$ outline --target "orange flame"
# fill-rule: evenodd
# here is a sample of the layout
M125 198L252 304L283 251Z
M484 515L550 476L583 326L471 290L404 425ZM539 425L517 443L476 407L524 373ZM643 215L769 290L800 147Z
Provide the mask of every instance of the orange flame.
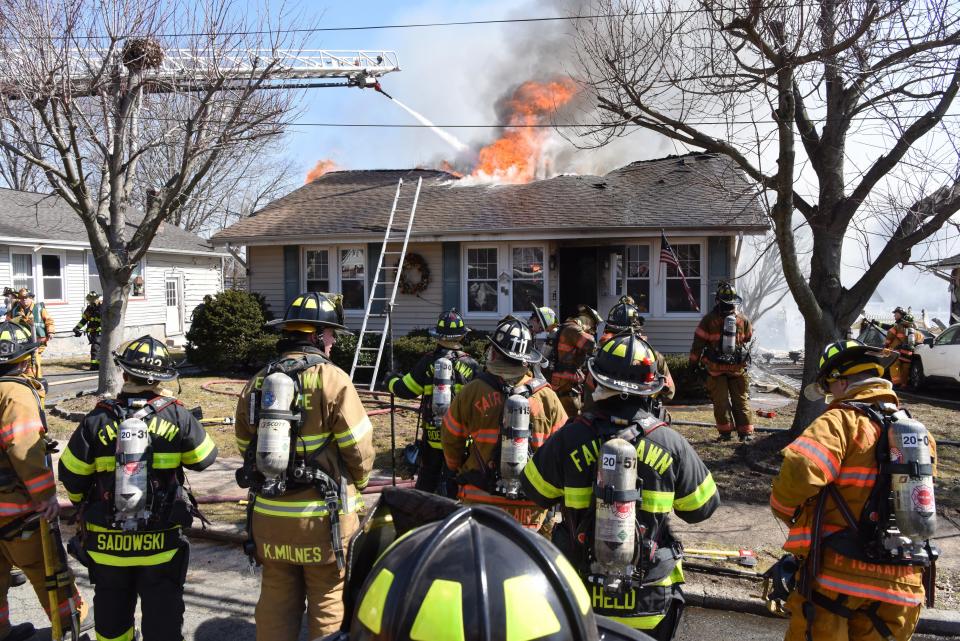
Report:
M507 119L508 125L500 138L480 150L477 163L471 175L492 178L499 182L524 183L534 179L543 144L549 133L549 128L539 128L530 126L548 124L548 117L574 97L577 91L576 84L570 79L566 78L547 82L529 81L521 84L505 103L509 114Z
M446 160L442 160L440 163L439 169L452 175L458 178L460 178L464 175L458 171L454 167L450 162Z
M306 178L305 183L309 183L329 172L337 170L338 168L337 164L332 160L328 159L321 159L316 163L315 167L308 172Z

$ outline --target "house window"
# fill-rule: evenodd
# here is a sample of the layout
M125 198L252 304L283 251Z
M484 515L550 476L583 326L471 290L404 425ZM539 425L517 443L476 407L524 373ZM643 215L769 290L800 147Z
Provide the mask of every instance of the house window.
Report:
M316 292L330 292L329 264L329 254L327 250L308 250L306 253L306 281L307 291Z
M145 275L144 262L140 260L134 267L130 276L130 298L145 298Z
M498 250L494 247L478 247L466 249L467 276L466 281L467 304L466 308L468 312L497 312L499 308L498 303Z
M94 291L102 294L98 268L96 264L95 259L92 253L87 253L88 273L88 291Z
M538 306L545 304L544 277L544 249L540 247L512 247L512 307L514 311L525 312L531 309L531 304Z
M22 287L32 292L35 290L33 267L33 254L23 254L11 253L11 258L13 281L13 289L19 291Z
M650 245L631 245L626 248L626 293L632 297L640 312L648 313L650 309Z
M343 295L343 305L345 309L361 310L365 308L365 290L366 286L365 267L365 252L363 248L340 249L341 291Z
M43 296L45 300L55 300L60 301L65 300L64 289L64 277L63 273L64 261L60 255L44 254L40 258L41 273L43 286Z
M702 277L701 262L701 244L674 244L672 246L675 252L679 263L695 301L703 308L701 290ZM698 312L690 304L677 268L672 265L666 265L666 312Z

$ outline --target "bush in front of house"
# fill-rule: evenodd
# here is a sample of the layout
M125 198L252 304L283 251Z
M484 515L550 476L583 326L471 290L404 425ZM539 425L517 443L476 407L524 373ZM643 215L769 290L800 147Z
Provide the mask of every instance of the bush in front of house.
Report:
M263 326L265 322L262 300L246 292L235 290L226 290L214 296L205 296L203 304L196 309L193 315L191 327L187 334L186 354L190 362L206 370L225 372L249 368L265 362L264 356L270 352L275 353L276 336L264 333Z
M704 375L696 365L690 363L688 354L664 354L676 387L676 393L674 402L686 402L703 400L707 398L707 394L704 384Z

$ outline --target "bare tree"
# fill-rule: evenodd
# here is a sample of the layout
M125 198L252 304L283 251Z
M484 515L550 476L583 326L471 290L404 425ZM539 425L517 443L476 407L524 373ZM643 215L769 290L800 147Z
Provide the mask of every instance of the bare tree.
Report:
M251 23L248 4L224 0L158 2L154 0L0 0L0 119L11 135L0 143L7 152L41 169L49 189L72 207L84 223L100 276L104 299L102 354L109 354L120 346L132 271L146 253L161 224L176 215L210 174L280 135L292 115L293 96L284 90L265 91L280 66L281 32L268 16ZM100 391L116 391L122 381L110 358L101 358ZM160 150L171 159L164 174L150 174L141 170L146 158Z
M955 119L947 117L960 85L960 4L946 0L843 0L595 0L576 23L580 76L596 102L595 145L604 143L636 126L651 130L688 147L726 155L754 182L767 202L786 283L805 320L805 383L814 379L820 351L828 343L843 336L884 276L895 266L909 260L913 247L933 237L960 208ZM844 241L861 240L861 272L854 283L841 281ZM807 276L798 254L794 230L798 221L809 226L813 240ZM804 398L798 408L793 430L805 428L818 409Z
M786 278L783 271L779 248L774 237L765 236L757 241L747 241L752 247L752 255L736 279L738 291L743 298L742 311L754 323L781 304L790 293ZM809 250L802 249L807 244L798 239L798 254L809 255Z
M8 150L2 143L9 140L9 129L0 120L0 183L10 189L21 191L40 191L44 182L42 173L37 166L27 161L20 156Z

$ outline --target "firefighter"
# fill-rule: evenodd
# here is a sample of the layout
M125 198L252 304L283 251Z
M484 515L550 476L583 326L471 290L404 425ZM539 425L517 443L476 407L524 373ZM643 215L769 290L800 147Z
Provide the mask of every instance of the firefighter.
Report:
M583 385L585 378L584 366L588 357L593 353L596 343L595 335L601 318L596 310L582 304L578 306L576 315L568 319L559 327L556 342L556 353L550 379L551 385L559 397L568 416L573 417L579 414L582 405Z
M645 341L649 340L644 331L645 320L635 303L633 298L629 296L622 296L618 302L609 311L605 323L603 333L599 342L602 344L614 336L633 327L638 337ZM670 400L674 398L676 390L675 383L665 358L659 351L655 350L657 371L664 376L665 383L664 388L655 396L663 400ZM592 392L595 386L588 384L588 391ZM585 403L590 399L585 398Z
M586 583L595 610L661 640L673 639L683 607L682 547L669 530L668 517L671 510L686 523L697 523L709 518L721 503L712 476L689 443L678 433L650 413L650 397L660 391L665 381L657 371L653 350L630 329L603 343L587 365L596 384L594 410L568 422L537 451L524 470L522 485L526 495L544 508L560 504L564 520L554 531L553 541L567 556ZM605 555L610 537L625 542L618 562L612 562ZM619 486L600 486L599 479L609 471L620 478ZM627 455L623 458L608 453L615 442Z
M454 503L431 512L429 520L410 519L404 504L415 506L435 497L418 496L414 490L386 489L370 523L379 534L352 542L351 558L370 558L370 563L352 569L348 589L351 598L341 630L321 641L401 641L428 640L493 641L498 640L593 641L650 641L649 637L594 614L587 592L564 556L544 538L529 533L500 511L483 506L459 507Z
M913 315L899 306L893 311L895 322L888 330L884 341L884 347L896 351L899 357L889 366L889 377L895 386L904 387L908 385L913 355L916 345L923 342L923 336L916 328Z
M423 429L423 440L419 444L419 462L416 489L456 498L457 487L445 466L441 438L442 419L452 397L459 393L464 384L470 381L480 368L478 363L468 354L462 350L462 340L469 331L462 317L455 309L440 314L436 326L429 333L438 339L436 348L423 355L409 373L387 375L387 387L390 392L404 399L421 398L418 429ZM441 357L450 361L452 378L443 399L434 399L436 376L446 374L435 371L435 364ZM435 406L435 400L446 405ZM436 391L442 392L444 388L440 387Z
M489 340L485 370L468 383L454 399L443 423L442 444L447 467L458 475L459 497L464 503L490 504L504 509L525 527L539 530L547 514L519 492L519 474L531 451L535 451L568 419L557 396L546 382L531 375L530 365L541 361L541 355L534 348L529 327L519 318L508 316L499 322Z
M741 442L751 442L754 438L749 401L749 379L747 371L749 360L749 343L752 339L752 325L745 316L737 311L737 306L743 302L733 286L725 282L720 282L717 289L714 308L702 318L696 330L689 359L692 364L704 364L707 372L706 387L713 404L715 419L721 442L732 440L732 433L735 428ZM732 408L733 423L729 422Z
M248 535L253 539L246 549L263 566L261 591L255 614L258 641L294 641L298 639L305 607L310 639L335 631L343 615L341 596L344 578L344 544L359 527L356 511L363 506L360 491L367 485L374 458L371 423L348 375L328 360L338 332L344 332L342 297L309 291L295 298L283 317L267 325L281 329L280 357L254 376L243 391L236 410L236 439L246 461L237 480L253 492L248 508Z
M41 397L42 385L29 375L30 356L38 347L28 329L9 321L0 322L0 423L4 427L0 433L0 555L0 640L17 641L33 638L34 628L29 622L10 626L7 595L11 568L15 565L24 571L48 615L49 598L46 586L46 575L38 520L32 517L38 513L42 519L52 520L58 516L59 510L53 473L46 463L47 442ZM77 609L85 610L76 588L72 587L70 591L62 590L58 595L59 610L65 629L69 629L70 597Z
M555 355L556 340L559 325L556 313L549 307L531 304L533 311L528 319L531 332L535 340L535 346L543 357L541 364L548 375ZM541 341L538 337L541 333L546 335Z
M46 309L42 302L37 303L34 299L34 294L24 287L17 292L15 301L7 311L6 318L26 327L36 338L39 346L32 356L26 373L31 377L42 381L41 357L55 331L55 323L53 318ZM45 391L41 391L41 397L45 396Z
M90 291L86 297L87 305L83 311L81 319L73 329L74 336L81 337L85 332L90 346L90 367L91 371L99 370L99 354L102 312L102 300L100 294L95 291Z
M10 287L4 287L3 294L2 309L0 309L0 313L5 317L7 312L11 307L15 299L16 295L15 291Z
M898 549L884 544L873 535L885 535L888 529L884 513L890 504L890 475L879 466L892 460L881 445L888 442L886 424L876 422L879 414L871 414L870 408L877 408L881 414L898 409L899 402L889 382L880 377L896 354L852 340L842 340L827 346L820 359L816 382L805 393L814 389L829 402L826 411L815 420L783 451L784 459L779 473L773 482L770 503L774 515L791 527L783 549L803 560L797 586L785 603L792 616L785 640L827 639L863 640L880 638L902 640L910 638L918 619L924 593L921 567L869 557L866 546L873 551ZM932 481L928 499L921 493L903 502L933 506ZM930 451L935 461L935 443L927 434ZM870 531L862 526L871 522L883 524ZM887 491L875 491L885 480ZM844 510L855 522L851 524L843 515Z
M185 486L184 468L196 471L207 469L217 458L217 446L198 421L163 385L179 377L170 353L161 342L148 335L130 341L120 353L114 353L114 362L123 372L123 385L116 399L105 399L86 415L71 437L59 463L59 478L82 518L79 534L72 548L89 571L94 588L97 639L134 639L137 602L139 596L144 641L181 639L184 611L184 586L189 558L189 545L182 530L191 525L196 513Z

